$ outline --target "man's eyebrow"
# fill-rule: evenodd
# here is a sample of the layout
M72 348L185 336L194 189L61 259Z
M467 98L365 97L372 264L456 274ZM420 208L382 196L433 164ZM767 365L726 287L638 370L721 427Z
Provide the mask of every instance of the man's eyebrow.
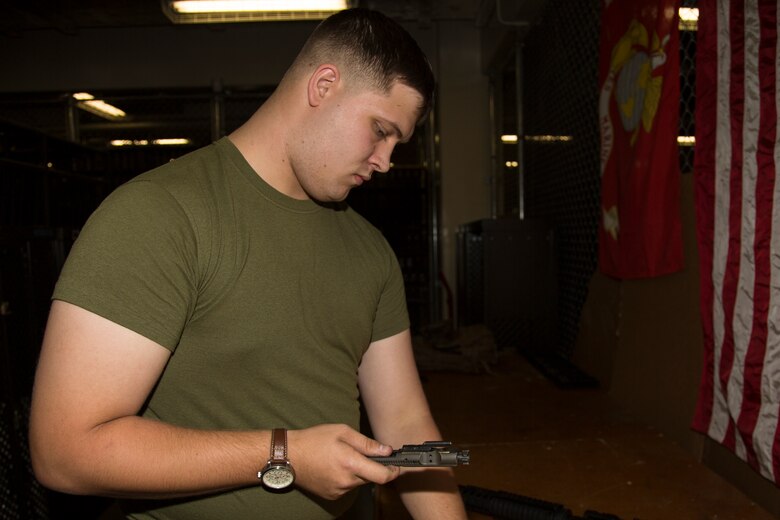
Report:
M405 137L399 126L395 123L391 121L386 122L392 127L394 132L398 137L400 143L406 143L410 141L412 134Z

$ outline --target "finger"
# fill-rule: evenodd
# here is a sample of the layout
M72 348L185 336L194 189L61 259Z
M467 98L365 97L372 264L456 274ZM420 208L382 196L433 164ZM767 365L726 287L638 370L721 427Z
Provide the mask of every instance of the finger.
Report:
M356 434L346 441L355 449L365 456L386 456L391 454L393 450L392 447L383 444L376 440L363 435L358 432L353 432Z
M363 481L383 484L392 481L400 475L400 468L392 466L385 466L366 457L373 456L386 456L392 453L392 448L359 433L359 432L352 430L352 434L342 438L342 441L349 445L355 451L354 456L349 458L347 469L354 477Z
M399 477L402 469L396 466L385 466L376 462L366 459L366 465L361 467L360 471L356 476L368 482L372 482L378 484L386 484Z

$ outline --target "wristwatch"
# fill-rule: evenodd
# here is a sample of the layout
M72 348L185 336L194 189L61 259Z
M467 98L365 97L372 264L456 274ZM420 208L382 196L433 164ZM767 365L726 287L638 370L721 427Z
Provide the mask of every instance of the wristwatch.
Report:
M270 457L265 467L258 473L258 477L266 487L275 490L282 490L286 489L292 485L295 479L295 474L291 464L287 457L287 432L285 428L272 429Z

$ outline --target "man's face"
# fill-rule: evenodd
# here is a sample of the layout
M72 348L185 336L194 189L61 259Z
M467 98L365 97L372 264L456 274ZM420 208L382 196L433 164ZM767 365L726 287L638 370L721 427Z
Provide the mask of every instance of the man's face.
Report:
M388 93L356 88L352 90L341 89L334 93L313 115L310 122L295 143L289 143L290 158L293 173L302 191L300 195L324 202L344 200L351 189L368 181L374 172L385 172L389 170L391 153L398 142L406 142L411 138L419 113L421 97L417 91L403 84L396 82Z

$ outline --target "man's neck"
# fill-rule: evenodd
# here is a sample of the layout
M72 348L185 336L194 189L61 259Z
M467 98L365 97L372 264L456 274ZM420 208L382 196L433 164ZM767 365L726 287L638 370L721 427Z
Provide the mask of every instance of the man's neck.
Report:
M309 198L299 192L301 187L296 182L286 150L287 129L290 122L289 111L287 109L288 117L279 110L282 104L272 97L264 103L250 119L228 136L249 164L262 179L277 191L294 198Z

